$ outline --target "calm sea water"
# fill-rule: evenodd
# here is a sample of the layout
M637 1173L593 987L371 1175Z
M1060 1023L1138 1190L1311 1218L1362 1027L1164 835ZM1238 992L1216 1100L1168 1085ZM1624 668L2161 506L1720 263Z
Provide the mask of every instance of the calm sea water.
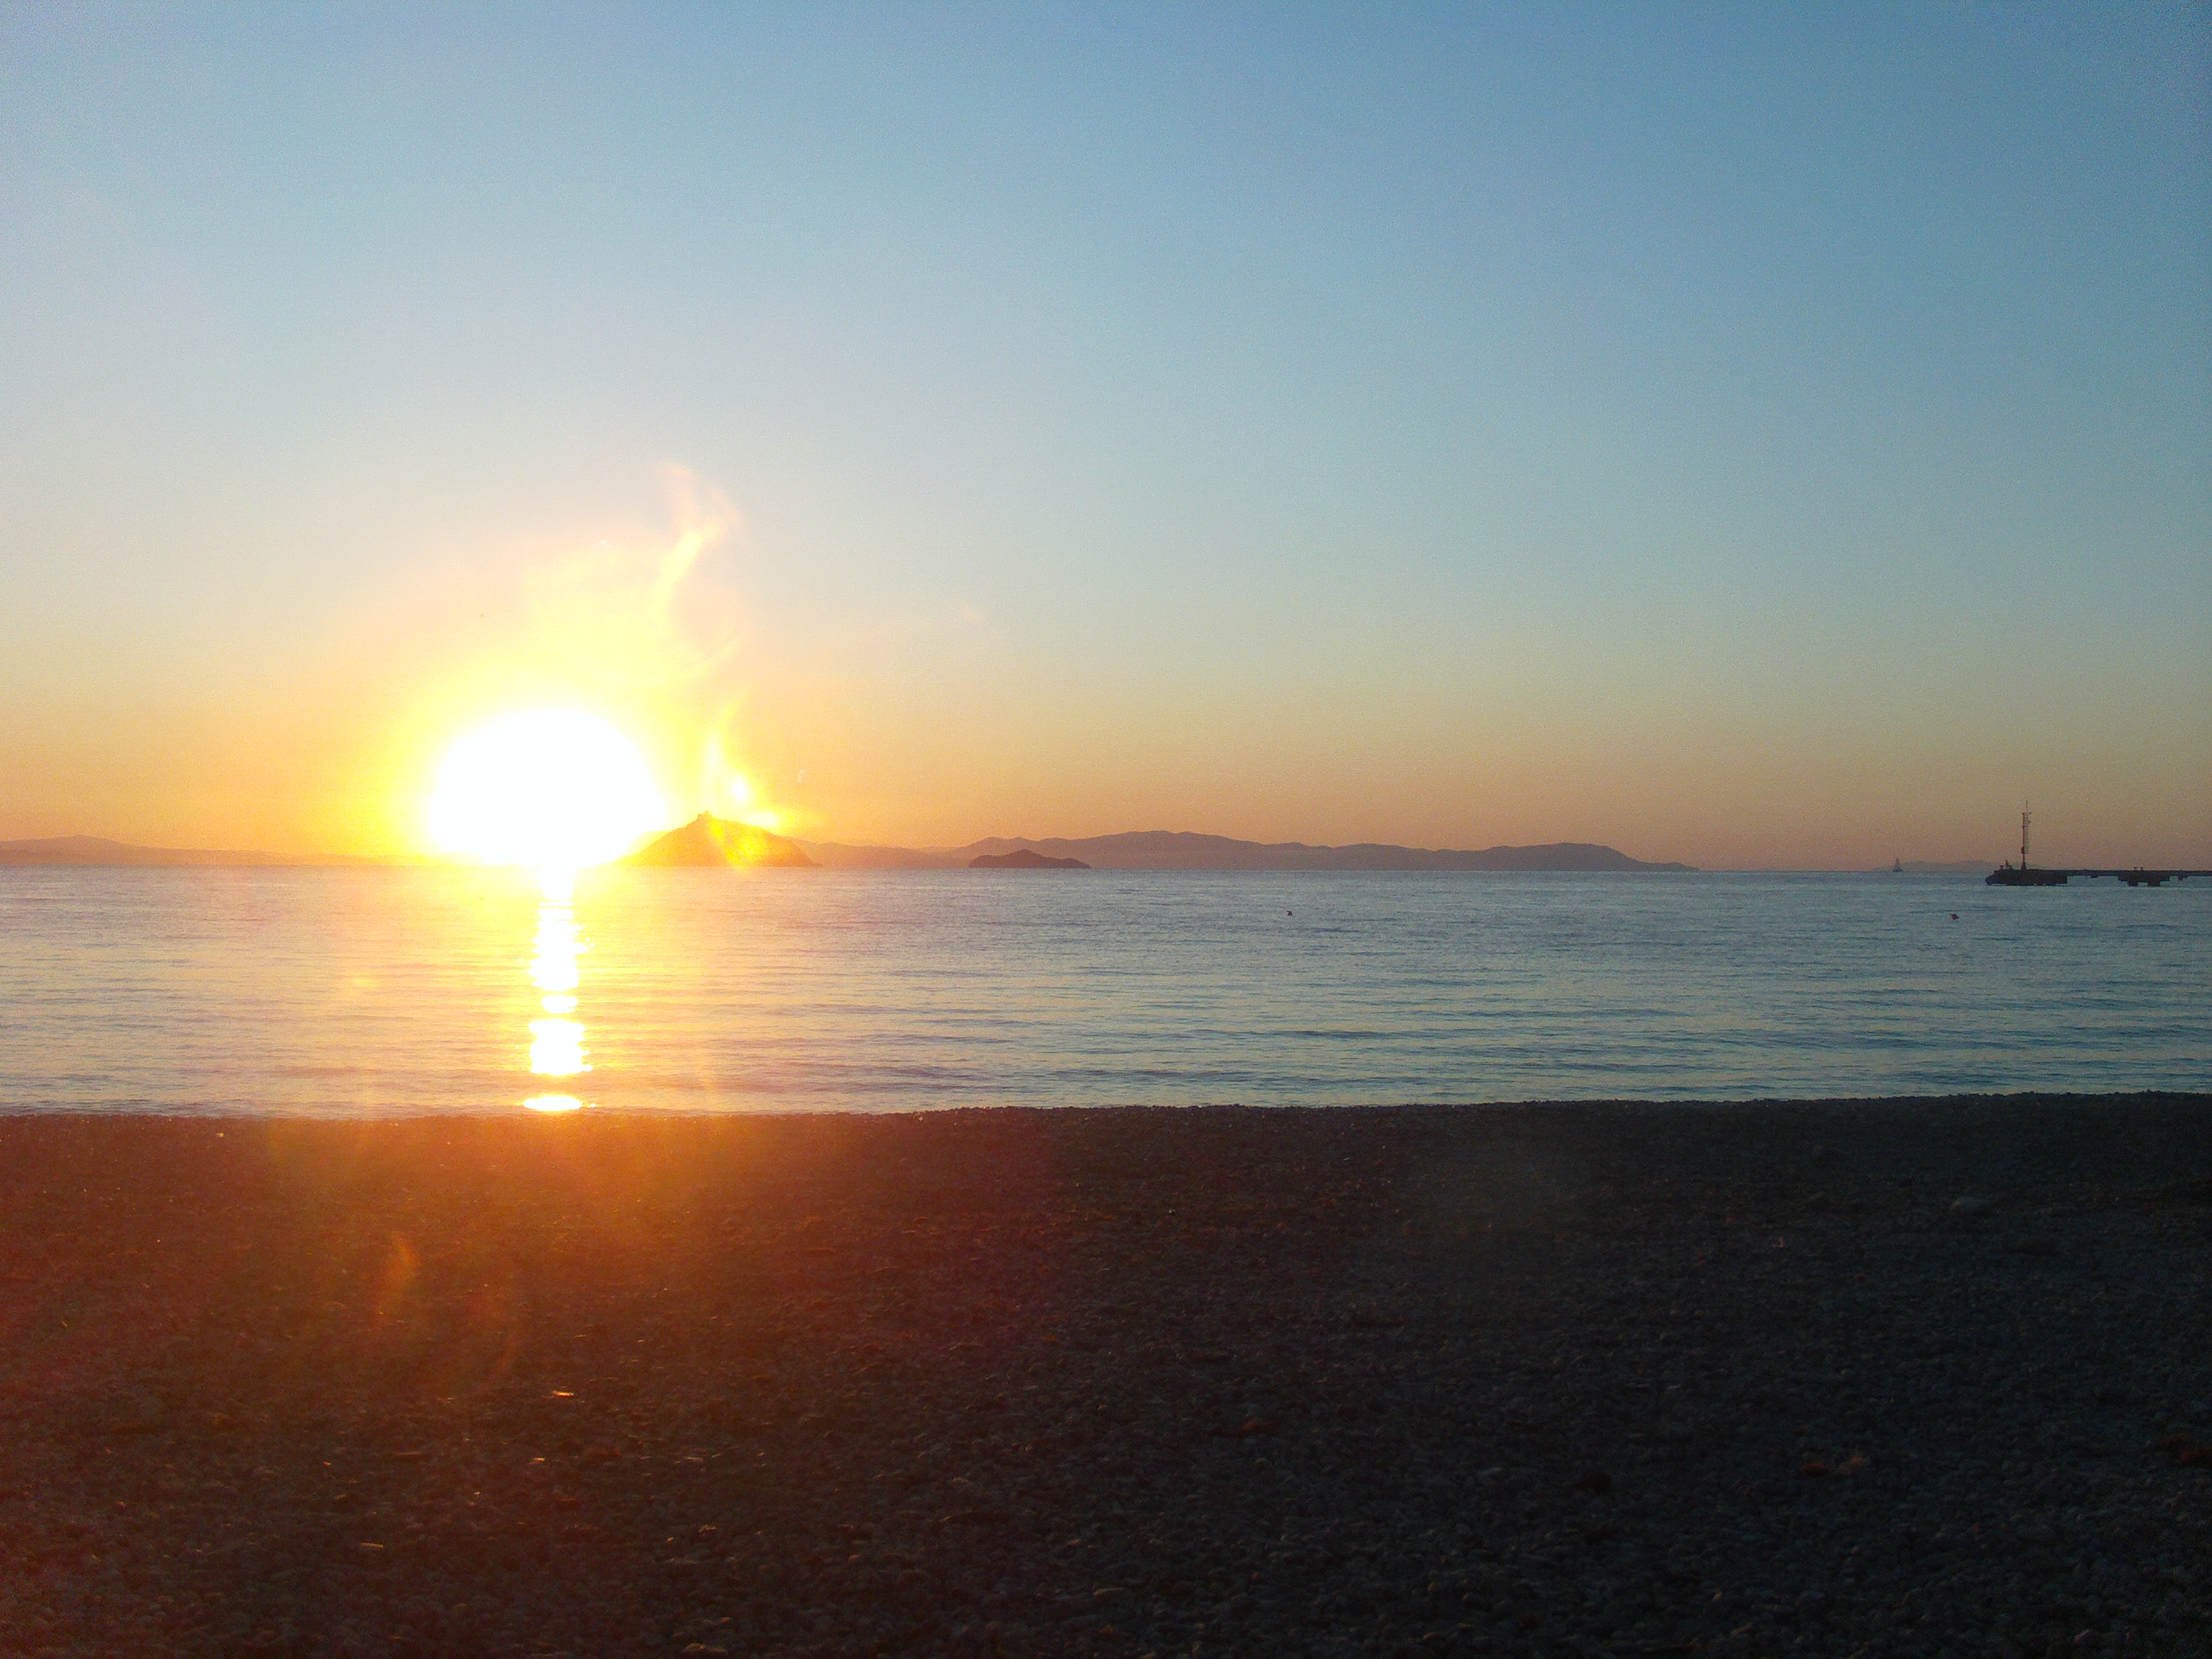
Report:
M344 1115L515 1109L526 1103L682 1110L873 1109L1003 1103L1321 1103L2212 1087L2212 881L2131 890L2105 881L2057 890L1991 890L1970 878L1898 877L684 872L587 872L563 906L514 872L442 871L0 869L0 1107Z

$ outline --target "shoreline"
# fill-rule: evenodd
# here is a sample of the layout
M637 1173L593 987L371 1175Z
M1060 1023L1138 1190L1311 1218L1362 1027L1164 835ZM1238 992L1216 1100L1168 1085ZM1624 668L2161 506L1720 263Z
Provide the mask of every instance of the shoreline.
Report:
M1721 1111L2001 1109L2008 1103L2035 1106L2082 1105L2100 1109L2172 1102L2212 1102L2212 1092L2148 1087L2125 1089L2010 1089L1914 1093L1746 1096L1605 1096L1402 1102L1350 1100L1342 1103L1209 1101L1180 1103L1141 1103L1042 1104L1023 1102L860 1107L700 1106L676 1107L585 1106L548 1114L520 1105L309 1114L287 1109L0 1105L0 1123L40 1120L311 1125L331 1128L350 1125L473 1125L566 1120L627 1124L738 1122L790 1123L825 1120L884 1121L948 1116L1248 1113L1293 1115L1468 1114L1556 1111L1682 1112Z
M1337 1108L947 1108L907 1113L465 1115L348 1120L100 1112L0 1115L0 1644L11 1652L336 1655L1626 1653L2212 1652L2212 1469L2180 1444L2212 1439L2212 1095L2146 1093Z

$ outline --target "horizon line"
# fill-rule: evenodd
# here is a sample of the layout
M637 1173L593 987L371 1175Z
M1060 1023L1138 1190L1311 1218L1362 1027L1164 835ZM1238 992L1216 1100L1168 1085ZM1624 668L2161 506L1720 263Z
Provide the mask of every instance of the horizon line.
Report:
M1019 843L1085 842L1138 836L1184 836L1269 848L1287 847L1328 853L1369 848L1423 854L1482 854L1559 847L1598 847L1650 865L1687 861L1641 858L1604 842L1568 840L1496 843L1486 848L1430 847L1382 841L1342 842L1261 841L1207 830L1154 830L1108 831L1089 836L984 835L955 844L919 844L882 842L845 842L764 830L763 833L804 846L845 849L954 854L990 841ZM0 840L0 859L11 850L72 842L95 842L134 852L236 860L231 867L253 867L253 860L267 860L266 867L423 867L495 868L506 867L448 854L410 852L363 854L254 848L190 847L135 842L83 831ZM1886 866L1856 864L1750 863L1686 866L1685 873L1860 874L1894 872ZM1918 859L1904 861L1935 872L1950 868L1996 868L1996 861L1971 856L1954 859ZM1139 871L1147 873L1343 873L1346 872L1285 871L1269 872ZM639 839L640 847L669 830L658 830ZM1478 871L1429 873L1526 873ZM7 867L37 867L27 861ZM625 854L600 862L616 864Z

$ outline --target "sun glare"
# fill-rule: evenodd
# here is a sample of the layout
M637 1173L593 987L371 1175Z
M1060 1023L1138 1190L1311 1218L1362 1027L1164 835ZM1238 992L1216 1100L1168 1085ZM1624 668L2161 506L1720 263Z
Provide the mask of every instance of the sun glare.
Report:
M574 711L538 710L507 715L456 741L444 759L430 806L429 830L439 848L495 863L526 866L545 872L574 869L619 855L639 835L663 826L665 808L641 756L618 730L598 716Z

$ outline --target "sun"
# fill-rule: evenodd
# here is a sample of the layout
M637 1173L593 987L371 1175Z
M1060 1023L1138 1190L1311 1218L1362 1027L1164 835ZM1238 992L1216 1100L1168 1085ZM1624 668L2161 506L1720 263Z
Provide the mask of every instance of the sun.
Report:
M641 834L664 826L665 809L644 759L619 730L598 716L577 711L532 710L508 714L457 740L443 759L429 810L429 833L440 849L495 863L520 865L546 872L573 870L619 855Z

